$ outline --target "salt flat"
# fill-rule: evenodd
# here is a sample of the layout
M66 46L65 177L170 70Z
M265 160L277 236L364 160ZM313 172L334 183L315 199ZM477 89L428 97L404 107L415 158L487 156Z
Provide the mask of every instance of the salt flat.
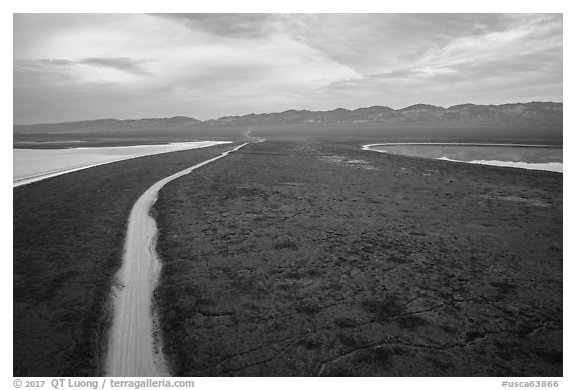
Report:
M512 144L453 143L390 143L386 144L374 144L364 145L361 149L384 153L388 153L415 157L428 158L456 162L538 170L543 170L562 173L563 169L563 150L561 146L547 145Z
M152 297L161 266L155 247L157 233L155 220L150 216L150 209L156 201L158 191L166 184L199 168L224 157L246 145L242 144L219 155L169 176L155 183L138 199L131 211L127 229L123 264L117 276L119 287L114 288L114 317L111 328L109 341L107 374L111 376L168 376L162 354L154 353L153 330L153 321L151 309Z
M118 161L139 157L177 151L208 147L229 142L225 141L196 141L194 142L183 142L158 145L140 145L134 146L77 148L59 149L13 149L13 186L18 186L87 168Z

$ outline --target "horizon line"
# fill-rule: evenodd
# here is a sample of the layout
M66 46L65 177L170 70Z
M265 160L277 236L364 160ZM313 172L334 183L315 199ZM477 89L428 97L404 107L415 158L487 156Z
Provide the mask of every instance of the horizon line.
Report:
M545 103L563 104L563 101L531 101L527 102L514 102L494 104L459 103L445 107L427 103L416 103L400 108L393 108L389 106L381 105L375 105L364 107L359 107L352 109L338 107L333 109L325 110L293 109L295 108L283 110L285 111L265 112L253 112L245 114L231 115L225 115L217 118L213 118L202 120L186 115L178 115L167 117L122 118L104 118L88 119L72 120L56 122L24 123L13 123L13 126L25 126L48 125L55 125L82 122L87 122L107 120L126 121L151 120L157 120L179 118L186 118L195 120L199 122L206 122L225 118L240 117L252 115L279 114L291 111L325 112L329 112L339 110L354 111L367 108L380 107L389 108L395 111L399 111L416 106L429 106L439 108L446 110L453 107L466 105L485 106L498 106L520 104Z

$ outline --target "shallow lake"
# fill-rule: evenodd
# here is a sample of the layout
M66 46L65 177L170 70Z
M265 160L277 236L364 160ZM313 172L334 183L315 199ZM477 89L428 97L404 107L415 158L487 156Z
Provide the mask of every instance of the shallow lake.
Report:
M380 144L364 145L362 149L415 157L438 159L459 162L510 167L558 172L563 172L563 147L549 146L517 145L487 144L443 144L421 143L403 144L398 143L394 144Z
M99 147L59 149L13 149L13 185L17 186L59 175L104 164L139 157L170 152L207 147L228 142L224 141L198 141L196 142L185 142L157 145L146 145L111 147Z

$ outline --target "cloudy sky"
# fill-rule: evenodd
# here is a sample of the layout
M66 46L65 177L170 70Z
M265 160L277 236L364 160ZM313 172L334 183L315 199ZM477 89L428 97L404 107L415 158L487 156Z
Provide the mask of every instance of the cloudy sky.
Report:
M300 109L325 110L342 107L351 109L376 105L400 108L417 103L427 103L446 107L460 102L481 104L538 101L562 101L562 16L557 14L175 14L16 14L14 18L14 123L55 122L88 119L162 117L182 115L203 119L232 115Z

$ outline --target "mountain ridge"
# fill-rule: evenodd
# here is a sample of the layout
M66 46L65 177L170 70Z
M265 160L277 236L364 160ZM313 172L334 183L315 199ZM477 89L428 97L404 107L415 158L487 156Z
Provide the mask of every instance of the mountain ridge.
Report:
M383 125L428 127L433 126L532 126L542 124L562 125L563 115L563 102L530 102L528 103L514 103L483 105L468 103L453 105L446 108L422 103L412 105L399 109L377 105L352 109L339 108L323 111L299 110L293 109L271 113L253 113L242 115L224 116L216 119L200 120L185 116L178 116L166 118L118 119L113 118L45 124L13 125L15 134L34 133L86 133L99 132L160 130L168 128L194 131L196 129L267 126L288 125L328 125L332 124L362 126L374 126Z

